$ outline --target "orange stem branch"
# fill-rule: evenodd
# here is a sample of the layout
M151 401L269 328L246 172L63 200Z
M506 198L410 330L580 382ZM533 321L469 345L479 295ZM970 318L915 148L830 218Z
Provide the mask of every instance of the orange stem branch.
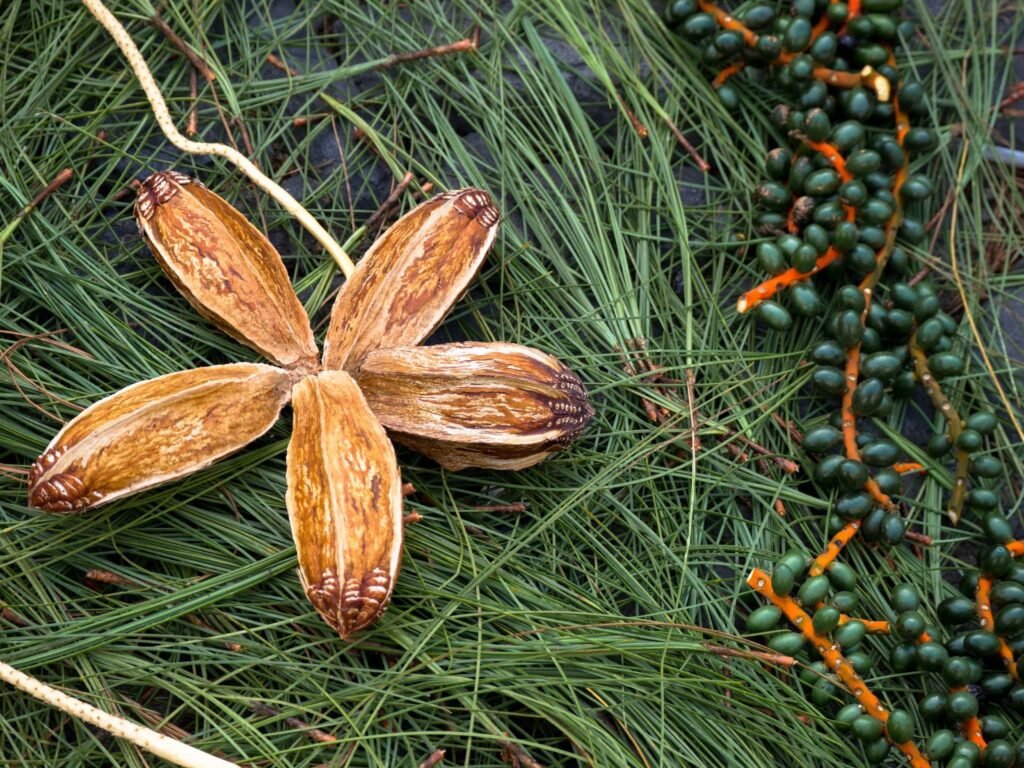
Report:
M739 32L742 36L745 44L749 47L756 45L759 36L743 24L728 12L720 8L714 3L707 0L699 0L699 5L702 11L709 14L713 17L720 27L726 30Z
M808 147L822 154L832 165L844 182L851 180L853 177L846 167L845 161L838 149L826 142L816 142L807 140L805 143Z
M847 688L868 714L885 724L889 717L889 712L877 697L864 682L851 664L842 654L837 645L827 638L815 632L811 619L792 599L778 596L771 588L769 575L759 569L753 569L747 580L748 585L779 608L790 622L813 646L841 683ZM894 745L909 758L912 768L931 768L931 764L911 740Z
M987 746L987 743L982 734L982 726L979 718L975 716L966 720L961 723L961 731L964 737L976 745L983 753ZM970 690L966 687L957 687L950 690L950 693Z
M861 522L856 520L849 523L833 537L828 546L812 563L809 570L809 577L821 576L860 529Z
M838 259L842 255L835 249L830 246L826 253L819 257L814 267L810 272L802 273L795 269L791 268L761 283L741 296L737 303L737 311L742 314L754 308L763 301L770 298L786 287L805 280L824 269Z
M712 81L712 86L717 89L723 85L730 78L741 71L745 66L745 62L739 61L728 66L721 70Z
M914 472L925 471L924 467L920 464L916 462L900 462L893 464L892 469L899 474L904 474Z
M853 401L858 385L861 347L859 343L848 352L845 370L846 388L842 401L841 410L844 451L847 458L854 461L861 461L860 449L857 443L856 416L853 409ZM888 510L894 509L895 505L889 496L883 492L874 479L869 477L865 484L865 488L879 505ZM865 299L865 309L862 315L862 323L866 316L872 297L874 281L868 282L875 275L870 275L860 285Z
M987 575L982 575L979 579L976 591L976 608L981 628L986 631L995 632L995 624L991 601L991 589L993 585L993 579ZM999 642L999 653L1008 672L1012 678L1019 681L1015 660L1012 649L1002 636L997 635Z
M847 623L851 621L858 621L862 623L869 634L891 634L891 626L889 622L884 620L869 620L850 617L843 614L839 620L839 625Z

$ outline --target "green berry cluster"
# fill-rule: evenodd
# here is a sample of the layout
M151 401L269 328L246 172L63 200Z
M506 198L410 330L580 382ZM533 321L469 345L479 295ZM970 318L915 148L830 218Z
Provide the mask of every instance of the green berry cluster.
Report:
M940 144L936 131L911 124L926 106L921 84L901 80L893 50L911 35L914 26L899 17L903 0L793 0L784 11L779 4L753 1L734 14L707 0L674 0L664 14L705 64L718 70L712 83L726 108L741 109L744 77L752 69L759 84L773 87L783 101L771 114L781 143L766 154L764 180L754 188L757 263L768 277L741 297L737 309L752 312L770 330L787 331L798 317L821 317L825 338L812 349L812 386L825 397L840 399L839 410L803 436L803 449L816 458L812 472L816 485L836 498L827 525L830 547L815 558L800 550L784 555L765 580L752 575L749 584L772 602L751 612L746 628L779 654L807 660L798 678L814 704L831 708L844 689L859 700L835 710L835 721L859 742L869 763L881 763L897 747L913 766L1024 766L1024 728L1024 543L1015 540L990 483L1003 474L1003 464L984 449L999 421L986 409L962 417L943 389L943 381L965 372L967 355L957 338L958 324L943 308L935 285L915 267L913 253L926 242L927 203L935 189L931 179L910 166ZM853 539L890 546L902 544L909 533L900 505L906 473L919 470L892 440L864 430L871 420L888 418L899 399L907 399L923 388L942 417L942 428L923 446L929 456L950 461L954 483L947 512L955 524L965 509L988 537L976 570L963 578L962 594L924 612L912 586L899 584L891 594L891 615L881 620L858 619L858 576L838 558ZM864 681L880 688L893 675L918 681L920 724L905 710L886 708ZM868 635L884 635L892 648L886 660L864 647Z

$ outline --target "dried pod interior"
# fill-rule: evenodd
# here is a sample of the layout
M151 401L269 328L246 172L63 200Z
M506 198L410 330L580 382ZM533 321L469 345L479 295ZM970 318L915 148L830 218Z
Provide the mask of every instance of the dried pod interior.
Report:
M287 459L288 475L287 507L298 554L300 576L307 595L322 617L344 637L374 622L389 601L399 567L402 541L402 506L401 485L394 450L383 428L370 410L354 380L346 372L338 371L305 378L296 385L293 398L294 426Z
M489 195L481 190L469 188L442 194L416 207L393 225L373 244L339 294L332 311L330 326L324 344L324 369L351 369L372 349L419 344L434 330L477 272L496 236L499 214Z
M134 212L140 229L165 273L198 312L234 338L282 366L313 371L317 366L317 350L308 318L292 287L280 256L268 239L237 210L193 178L170 170L149 176L140 189Z
M29 501L35 507L55 512L76 512L190 474L245 446L270 428L290 396L290 374L272 366L244 363L203 368L171 374L136 384L98 402L73 419L56 437L32 466L29 477Z
M581 382L568 368L544 353L510 344L449 345L431 348L393 347L419 343L436 326L473 277L496 236L499 215L488 194L476 189L455 190L423 203L399 220L372 246L335 302L324 355L331 370L321 372L310 325L274 247L236 210L193 179L174 172L160 172L143 183L135 208L139 224L160 264L190 302L223 329L284 367L244 364L198 369L134 385L100 402L69 423L31 470L30 504L55 512L77 511L190 473L241 447L268 429L294 393L294 430L288 453L287 505L305 592L318 612L343 638L372 623L387 606L397 577L402 547L401 484L393 448L381 420L404 442L453 469L472 466L517 469L534 464L575 438L592 414ZM347 371L376 349L378 355L364 367L360 384ZM373 396L376 412L366 403L361 385Z
M517 470L535 464L575 439L593 415L584 387L574 373L555 358L529 347L504 343L467 343L419 347L382 348L367 354L356 375L371 408L395 439L455 470L473 466Z

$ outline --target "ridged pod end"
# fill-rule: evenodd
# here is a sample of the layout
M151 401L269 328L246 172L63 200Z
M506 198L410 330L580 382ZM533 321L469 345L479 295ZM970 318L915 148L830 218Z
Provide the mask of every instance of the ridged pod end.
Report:
M342 585L336 573L332 569L323 573L319 582L306 586L307 597L321 616L344 639L374 623L385 612L390 599L392 583L390 575L381 568L375 568L361 578L350 578Z
M196 184L202 186L200 182L192 177L176 171L159 171L144 180L139 188L134 210L137 221L149 220L158 206L164 204L176 195L182 186L189 184Z
M58 473L41 481L31 481L29 492L29 503L32 507L49 512L62 513L70 513L82 510L97 503L102 500L103 495L95 491L89 492L81 478L71 473Z
M474 188L464 188L440 195L441 199L451 199L455 201L456 210L463 215L478 222L484 229L489 229L497 225L500 220L500 213L487 192Z
M580 379L569 369L563 366L562 370L556 375L555 388L567 397L557 399L553 398L548 401L553 415L549 426L562 432L557 443L566 447L580 435L596 412L590 403L586 389Z

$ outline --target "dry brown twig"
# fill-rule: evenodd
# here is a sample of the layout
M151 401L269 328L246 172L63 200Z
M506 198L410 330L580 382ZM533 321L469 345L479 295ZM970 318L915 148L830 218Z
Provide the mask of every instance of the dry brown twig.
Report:
M271 65L288 75L294 77L300 76L300 72L286 64L283 59L272 53L266 55L266 61Z
M451 43L430 47L415 51L393 54L385 59L374 68L378 70L387 69L400 64L427 58L449 55L449 54L470 52L478 50L479 40L478 30L470 37Z
M433 768L436 766L441 764L445 755L445 750L441 749L437 749L425 760L419 764L418 768Z
M333 743L337 741L336 737L322 730L309 725L299 718L288 716L283 719L284 723L291 727L304 732L307 737L318 743ZM262 702L253 700L249 702L249 707L258 714L267 717L280 717L282 712Z
M523 747L511 741L501 741L502 751L502 759L514 768L545 768L542 764L535 760L527 753ZM510 733L505 733L506 738L510 737Z
M172 28L161 17L158 12L150 19L150 23L162 33L189 61L194 69L202 75L207 82L212 83L216 81L216 75L206 62L192 47L176 34Z
M414 178L413 174L407 171L399 182L391 191L388 196L378 207L365 222L364 226L367 231L371 230L377 223L383 220L390 210L397 202Z

